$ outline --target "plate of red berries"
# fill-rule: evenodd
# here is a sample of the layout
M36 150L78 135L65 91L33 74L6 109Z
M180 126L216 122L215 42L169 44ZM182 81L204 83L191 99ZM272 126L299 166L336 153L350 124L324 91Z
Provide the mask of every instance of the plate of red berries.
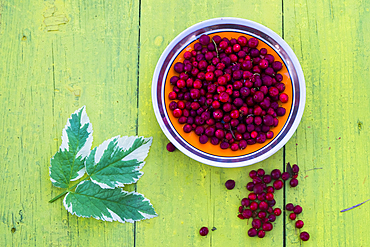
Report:
M262 161L272 155L285 145L297 128L302 117L304 109L306 94L304 76L299 61L291 48L279 35L261 24L248 20L236 18L217 18L198 23L190 27L177 36L167 47L162 54L155 69L152 82L152 101L155 114L161 129L174 146L188 156L205 164L221 167L242 167Z

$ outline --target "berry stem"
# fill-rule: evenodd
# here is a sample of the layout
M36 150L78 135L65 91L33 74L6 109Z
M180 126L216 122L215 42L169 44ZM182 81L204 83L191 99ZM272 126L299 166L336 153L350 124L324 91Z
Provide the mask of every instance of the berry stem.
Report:
M219 58L219 55L216 42L213 40L213 37L212 40L213 44L214 42L216 52L217 54L217 58Z

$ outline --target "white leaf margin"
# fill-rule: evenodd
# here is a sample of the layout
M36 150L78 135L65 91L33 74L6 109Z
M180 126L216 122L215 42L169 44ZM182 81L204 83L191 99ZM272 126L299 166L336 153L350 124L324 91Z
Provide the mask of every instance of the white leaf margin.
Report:
M134 223L135 221L139 221L153 218L158 216L157 212L153 215L148 214L144 213L139 210L136 210L145 218L139 220L127 219L125 218L123 219L111 210L108 207L107 210L110 214L110 216L102 214L101 213L101 217L97 216L96 217L92 216L92 218L94 218L98 220L106 221L110 222L117 221L121 223L129 222L130 223ZM79 214L75 212L73 212L73 206L71 202L70 205L67 205L66 200L67 196L71 193L69 191L64 198L63 200L63 204L67 211L76 216L86 218L90 218L90 216ZM128 195L134 194L137 195L141 195L144 199L140 202L148 202L150 207L151 206L154 210L154 208L149 199L146 198L143 194L136 192L130 192L124 191L121 187L121 192L125 193ZM84 181L77 185L76 191L78 187L79 186L87 181L88 180Z
M87 115L86 110L86 106L84 105L73 113L71 115L68 119L66 124L62 131L62 143L59 149L61 151L69 151L69 140L66 129L67 130L70 126L71 128L70 120L72 119L72 115L78 115L78 113L82 110L80 121L80 126L83 127L87 122L88 124L87 132L89 133L89 136L86 141L84 146L78 152L75 157L76 158L80 157L85 158L89 155L91 150L93 139L93 132L92 125L88 116ZM85 166L84 168L83 168L77 172L78 176L77 177L70 180L71 181L75 181L79 179L85 174L86 170ZM58 182L52 178L51 175L51 165L49 168L49 176L52 183ZM51 160L55 157L53 156L50 161L51 164Z
M119 135L109 139L105 141L96 148L94 159L94 165L98 164L105 151L110 143L117 141L117 145L116 148L120 148L124 151L128 150L133 144L135 140L139 138L143 138L143 140L147 142L126 156L121 161L126 161L135 159L142 163L136 168L131 172L139 171L138 178L133 178L135 184L141 177L144 173L140 170L142 169L146 162L144 161L148 154L152 143L153 137L146 138L142 136L129 136L131 137L125 136L121 137ZM114 187L108 185L104 183L101 183L91 178L90 179L91 181L99 186L104 189L113 189L117 187L122 187L126 184L132 184L130 183L123 183L116 181Z

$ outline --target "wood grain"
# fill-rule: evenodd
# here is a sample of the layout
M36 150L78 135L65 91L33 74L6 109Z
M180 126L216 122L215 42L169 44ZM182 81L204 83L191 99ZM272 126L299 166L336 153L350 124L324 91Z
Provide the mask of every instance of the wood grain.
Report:
M37 1L20 4L14 1L1 1L1 8L1 99L1 113L3 117L0 123L1 135L0 148L2 175L1 191L2 195L0 206L1 228L0 246L114 246L117 242L122 246L134 246L134 224L107 223L91 219L83 219L70 215L59 200L52 204L48 203L51 198L60 193L59 189L53 187L49 179L48 170L50 159L61 143L61 131L71 113L85 104L93 126L94 136L93 146L97 146L103 141L117 135L135 135L137 131L137 93L138 33L139 7L137 2L109 2L97 1Z
M291 45L302 65L306 80L307 96L306 106L302 121L296 133L286 146L286 161L299 164L301 170L298 188L286 188L287 202L297 203L303 205L303 214L298 217L306 223L303 229L311 234L311 238L304 246L367 246L370 241L367 231L370 214L368 209L370 204L365 204L358 208L340 214L340 211L370 198L368 177L369 171L369 154L368 147L369 127L369 104L368 95L370 95L368 62L370 45L367 39L369 32L369 3L354 1L335 2L331 1L284 1L284 16L285 40ZM287 246L299 246L300 244L291 222L286 222Z

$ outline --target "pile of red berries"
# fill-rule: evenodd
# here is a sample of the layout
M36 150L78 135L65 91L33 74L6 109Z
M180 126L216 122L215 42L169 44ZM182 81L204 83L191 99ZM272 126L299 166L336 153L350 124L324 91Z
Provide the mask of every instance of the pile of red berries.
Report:
M249 145L257 143L263 143L268 139L273 138L274 133L271 129L279 124L278 116L286 115L286 109L280 105L288 101L288 95L284 93L285 87L282 74L277 73L283 68L283 64L275 59L265 48L258 48L259 43L258 39L241 36L236 39L221 38L217 35L211 38L207 35L202 35L194 45L193 50L184 52L184 61L175 63L174 68L177 75L170 78L170 82L173 87L168 96L171 101L168 107L183 126L184 133L195 132L199 137L199 143L204 144L209 141L214 145L219 145L223 149L230 149L234 151L245 149Z
M276 220L276 216L280 216L283 211L279 208L272 208L275 206L276 202L274 198L274 192L283 188L285 180L291 179L289 183L291 187L296 187L298 184L297 175L298 177L299 168L296 164L291 167L289 163L286 169L290 172L282 172L278 169L274 169L270 174L266 174L263 169L254 170L250 171L249 176L254 180L246 185L247 190L251 191L247 198L243 198L241 201L241 205L239 208L239 212L238 217L241 219L248 219L253 218L252 223L252 227L248 231L248 236L252 237L257 236L261 238L265 237L266 232L273 229L272 223ZM294 212L289 215L290 220L296 220L296 215L302 213L302 207L298 205L295 206L291 203L286 206L286 210ZM307 241L310 235L306 232L302 232L300 236L303 241ZM297 228L303 228L303 221L299 220L295 223ZM273 182L272 186L268 186L271 182Z

